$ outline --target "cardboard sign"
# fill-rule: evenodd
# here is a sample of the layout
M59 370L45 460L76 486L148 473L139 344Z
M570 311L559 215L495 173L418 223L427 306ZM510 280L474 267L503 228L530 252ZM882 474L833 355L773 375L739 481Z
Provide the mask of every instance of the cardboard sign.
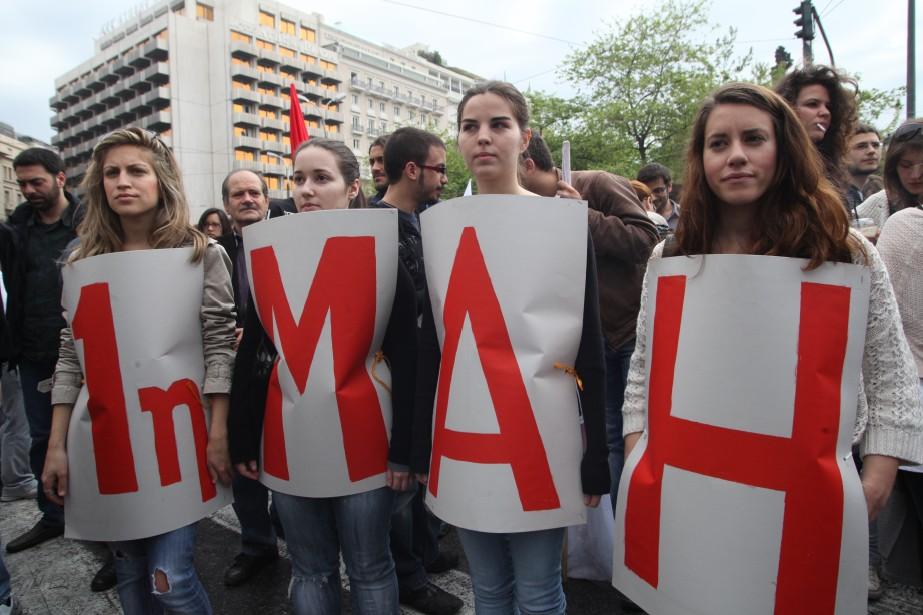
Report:
M852 264L829 264L805 273L805 260L762 256L712 255L694 258L678 257L652 261L647 271L647 427L625 466L617 502L613 584L647 611L664 615L744 613L838 615L865 613L867 577L867 510L860 482L850 455L869 300L869 270Z
M450 200L426 211L421 217L428 286L442 352L434 414L433 445L426 501L436 516L456 526L488 532L509 532L546 529L585 522L579 466L583 454L575 379L554 365L574 366L582 329L586 269L587 215L585 202L562 199L502 195L480 195Z
M82 259L63 268L63 303L86 380L73 409L68 434L69 488L65 503L66 537L99 541L123 541L158 535L195 522L231 502L230 490L212 482L205 462L210 414L200 392L205 374L200 317L203 289L203 264L190 264L191 248L121 252Z
M252 225L244 229L250 287L263 326L280 355L272 373L265 412L260 481L273 490L304 497L331 497L359 493L384 486L391 427L390 373L386 363L376 361L390 317L397 277L398 217L395 209L317 211L282 217Z

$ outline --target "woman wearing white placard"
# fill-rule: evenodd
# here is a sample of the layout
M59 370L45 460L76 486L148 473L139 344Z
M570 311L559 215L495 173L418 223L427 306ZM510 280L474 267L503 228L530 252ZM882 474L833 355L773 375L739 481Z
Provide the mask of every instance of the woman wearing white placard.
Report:
M392 419L386 473L386 485L357 493L330 497L311 497L273 490L272 499L279 514L292 562L292 579L289 593L294 613L332 615L341 612L340 557L341 553L350 582L351 611L356 614L383 615L399 613L397 579L388 541L393 491L405 491L411 486L409 463L416 351L415 291L411 277L399 262L394 299L381 351L390 363L392 404ZM231 456L239 473L259 481L260 445L264 422L269 369L278 352L260 320L255 303L251 303L236 363L231 405ZM304 142L296 152L293 166L294 200L300 214L333 210L358 209L352 205L360 195L359 162L342 142L314 139ZM331 457L343 455L343 442L332 439L323 451ZM317 408L319 412L337 413L336 403ZM305 446L294 432L291 436L292 446Z
M475 607L479 614L545 613L550 614L565 613L566 605L561 579L561 554L566 527L533 531L494 533L461 528L457 529L469 563L475 598ZM489 81L469 89L458 106L458 147L476 182L479 194L500 194L537 196L521 186L518 174L519 158L528 145L530 137L528 105L521 93L510 83ZM574 368L583 385L580 395L588 444L581 465L581 478L585 504L594 508L609 490L609 478L604 419L603 351L595 267L592 245L588 236L585 291L582 336ZM418 429L429 433L440 362L431 309L424 312L424 349L419 360L421 377L418 386ZM415 451L414 468L423 482L427 479L430 450Z
M136 127L113 131L97 143L83 184L87 191L87 215L78 230L79 245L72 251L70 262L93 256L125 251L193 247L193 263L204 263L204 284L200 314L206 378L203 392L212 407L206 455L211 478L229 486L231 470L227 450L226 422L234 348L234 309L228 258L223 249L189 224L189 210L183 190L179 166L171 151L153 134ZM195 523L145 539L108 543L115 555L119 597L123 611L129 615L164 612L206 614L213 612L207 596L194 567ZM71 327L63 329L60 356L55 372L52 393L54 412L48 453L42 479L48 497L61 504L68 490L67 434L72 410L85 375L77 358Z
M851 262L867 267L871 276L871 291L854 439L862 445L864 465L861 478L870 518L874 518L888 499L900 460L923 461L923 424L912 357L903 333L895 301L882 261L870 243L851 229L836 189L824 175L824 165L800 121L783 99L764 87L747 84L731 84L718 89L704 104L693 127L685 171L684 214L677 229L675 243L665 249L663 242L654 249L652 259L679 254L748 254L807 258L809 270L828 262ZM646 403L647 287L645 282L638 328L638 344L632 359L623 411L627 456L637 442L645 425Z

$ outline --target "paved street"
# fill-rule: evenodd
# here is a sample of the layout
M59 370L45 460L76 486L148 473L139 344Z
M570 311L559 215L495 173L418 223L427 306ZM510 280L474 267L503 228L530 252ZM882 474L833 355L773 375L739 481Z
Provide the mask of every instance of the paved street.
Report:
M115 590L95 595L89 591L89 583L100 563L103 550L100 546L58 538L37 548L14 554L3 554L12 574L14 592L24 604L29 615L114 615L120 612ZM258 614L291 614L287 599L290 566L284 544L280 543L283 558L272 568L262 573L252 582L241 588L227 589L221 582L224 569L238 551L239 531L232 509L228 507L200 523L197 550L197 566L217 615ZM566 585L569 613L576 615L620 614L615 590L604 583L570 580ZM905 586L887 584L884 599L870 606L869 615L920 615L923 611L923 591ZM29 528L36 518L34 501L0 504L0 533L4 542ZM473 598L464 560L460 570L435 576L433 580L443 588L463 598L465 602L464 615L474 615ZM455 535L451 534L444 539L444 547L462 552ZM344 608L348 614L348 588L344 588ZM413 610L403 609L405 614L415 614Z

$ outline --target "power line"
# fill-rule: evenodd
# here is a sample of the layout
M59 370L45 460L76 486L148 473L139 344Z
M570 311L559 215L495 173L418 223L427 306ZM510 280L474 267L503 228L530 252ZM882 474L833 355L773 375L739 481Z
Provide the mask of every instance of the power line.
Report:
M827 17L837 8L846 1L844 0L839 0L836 4L822 15L822 17Z
M548 35L524 30L471 17L445 12L427 7L419 6L396 0L384 0L385 2L435 14L476 23L489 26L496 28L560 42L572 46L579 44L571 41Z

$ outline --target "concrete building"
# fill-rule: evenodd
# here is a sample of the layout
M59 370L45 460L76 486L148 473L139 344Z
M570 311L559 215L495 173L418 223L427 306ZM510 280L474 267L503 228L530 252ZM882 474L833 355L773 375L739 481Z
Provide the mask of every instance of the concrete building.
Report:
M49 100L54 113L50 124L58 131L52 140L66 161L71 185L76 185L85 173L92 149L99 137L118 127L136 125L156 132L173 150L183 170L186 190L195 216L204 208L220 204L220 182L232 168L251 168L265 175L273 197L285 197L289 188L289 84L296 83L310 136L343 140L363 161L370 142L379 134L409 123L439 132L453 130L455 107L463 91L474 82L474 76L429 62L418 55L419 46L401 50L373 44L325 25L321 14L301 12L276 2L257 0L162 0L141 5L105 27L95 46L95 56L55 80L55 95Z
M10 215L17 205L23 201L16 178L12 162L19 153L26 149L34 147L41 147L50 148L50 145L32 137L25 135L17 134L13 127L8 124L0 122L0 221L5 220Z

